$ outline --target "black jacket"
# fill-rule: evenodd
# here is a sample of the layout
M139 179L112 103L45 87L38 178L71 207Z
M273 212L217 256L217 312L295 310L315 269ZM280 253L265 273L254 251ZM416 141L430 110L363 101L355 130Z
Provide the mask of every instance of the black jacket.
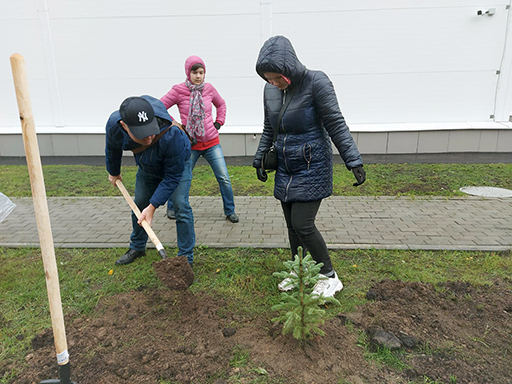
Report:
M253 163L254 167L259 168L264 151L272 145L274 129L277 129L278 117L285 95L294 92L290 103L284 114L279 129L276 144L278 159L278 167L276 172L274 193L275 197L285 202L318 200L332 195L332 154L331 139L349 170L363 165L362 159L339 107L333 85L324 72L307 70L305 66L299 61L289 40L282 36L275 36L266 41L260 51L256 66L257 73L266 81L263 73L270 72L281 74L290 79L291 84L284 92L267 82L264 91L264 130Z

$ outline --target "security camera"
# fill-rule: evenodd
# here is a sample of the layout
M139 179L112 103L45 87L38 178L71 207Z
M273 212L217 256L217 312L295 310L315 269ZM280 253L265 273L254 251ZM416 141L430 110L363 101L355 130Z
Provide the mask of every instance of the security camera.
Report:
M477 16L486 15L491 16L495 14L496 12L496 8L491 8L487 10L483 10L481 9L477 10Z

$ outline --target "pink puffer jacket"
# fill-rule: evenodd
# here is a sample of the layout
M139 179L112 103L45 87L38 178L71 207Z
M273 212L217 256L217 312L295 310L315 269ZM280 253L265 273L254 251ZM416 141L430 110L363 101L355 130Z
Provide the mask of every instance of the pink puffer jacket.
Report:
M215 120L224 126L226 114L226 105L225 101L220 95L213 85L206 83L202 93L205 110L205 119L204 123L205 133L205 137L197 137L198 142L206 142L214 139L218 137L218 130L214 127ZM178 106L179 111L182 124L187 125L188 116L190 107L190 92L185 82L172 86L171 90L160 99L168 110L173 104ZM202 59L197 56L190 56L185 63L186 78L190 80L191 67L195 64L200 63L204 66L206 74L206 67ZM212 104L216 107L216 119L212 118Z

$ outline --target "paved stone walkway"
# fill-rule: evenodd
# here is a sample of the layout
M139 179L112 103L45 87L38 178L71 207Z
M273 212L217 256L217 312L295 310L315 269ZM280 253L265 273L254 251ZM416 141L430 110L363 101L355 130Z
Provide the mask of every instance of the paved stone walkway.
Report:
M330 248L344 249L367 248L443 250L479 250L496 251L512 249L512 198L492 198L470 197L455 198L361 197L331 197L323 201L317 219L317 225ZM241 223L233 224L224 219L221 197L190 197L195 219L196 244L212 247L288 247L287 234L279 202L274 197L234 197ZM78 247L93 248L128 247L131 230L130 209L123 197L97 198L47 198L55 247L73 248ZM39 246L38 232L34 212L32 198L11 198L17 207L0 225L0 246L18 247L23 246ZM165 218L165 211L163 207L156 211L153 226L156 234L166 247L176 247L175 223Z

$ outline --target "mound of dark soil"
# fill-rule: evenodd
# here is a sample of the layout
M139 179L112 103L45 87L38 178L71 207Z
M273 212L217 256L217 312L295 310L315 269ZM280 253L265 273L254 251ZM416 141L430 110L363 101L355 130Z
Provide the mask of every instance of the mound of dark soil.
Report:
M154 290L136 291L104 299L91 318L68 319L66 327L72 370L72 379L80 384L157 383L164 381L172 383L207 383L250 382L260 375L260 382L305 383L331 383L344 382L356 384L408 383L412 381L423 382L423 374L439 382L449 383L455 377L457 383L512 383L512 301L511 284L500 281L490 287L475 287L462 283L451 283L443 286L387 280L375 284L368 293L369 301L354 313L341 314L323 325L326 336L301 344L288 335L281 335L281 327L260 318L245 318L227 311L224 301L186 291ZM354 328L366 331L379 329L397 336L409 335L416 343L403 345L405 363L412 368L400 372L365 360ZM15 383L26 384L38 383L44 379L56 379L58 375L51 329L33 339L33 349L26 357L27 366ZM10 368L0 363L0 374Z
M175 256L177 257L167 258L154 263L153 262L153 267L157 276L164 285L171 289L186 289L192 285L195 276L193 271L185 256Z
M410 379L421 378L425 375L434 380L445 383L470 383L512 383L512 365L510 361L512 354L512 284L498 281L491 287L474 287L466 283L456 282L435 286L415 282L409 283L398 281L384 280L374 285L367 295L374 300L361 308L358 312L348 315L348 319L359 328L369 331L376 328L385 330L397 336L410 335L419 342L407 357L406 362L413 367L406 372Z

